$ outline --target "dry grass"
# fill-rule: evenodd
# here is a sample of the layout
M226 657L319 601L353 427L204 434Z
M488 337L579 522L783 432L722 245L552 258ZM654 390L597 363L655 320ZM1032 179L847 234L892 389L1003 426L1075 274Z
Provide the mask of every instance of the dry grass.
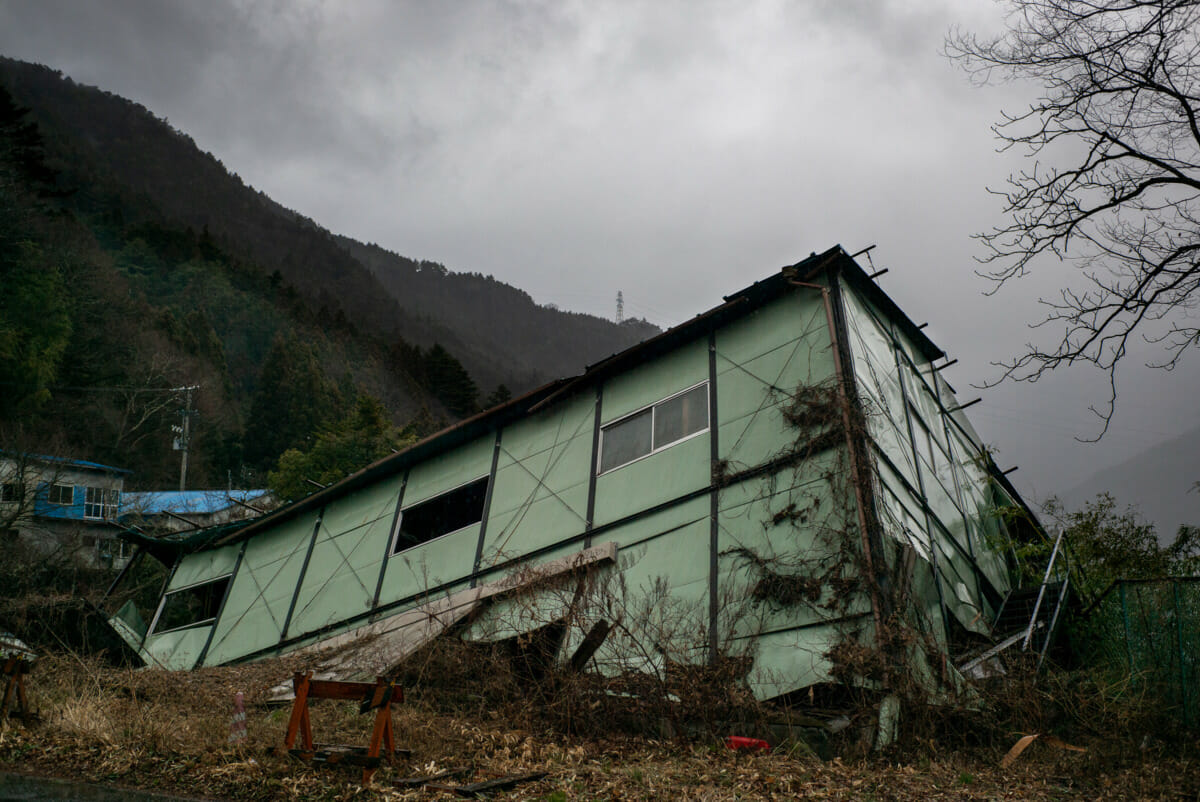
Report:
M391 778L431 773L450 766L474 764L479 779L501 774L546 770L547 779L516 788L506 799L682 799L715 800L786 798L899 800L920 799L1195 799L1200 792L1200 775L1193 746L1152 740L1142 749L1145 733L1080 734L1087 754L1058 751L1037 743L1008 771L997 768L1006 743L965 748L957 737L929 738L907 753L856 761L819 760L798 745L758 755L733 753L707 740L656 740L626 735L576 737L536 722L540 719L481 706L439 705L436 692L418 689L394 714L399 743L412 750L411 758L376 774L376 788L362 792L351 769L316 770L270 751L282 744L288 709L260 706L267 690L300 666L281 660L242 667L183 672L118 670L71 656L49 656L29 678L34 702L46 721L28 729L9 724L0 736L0 770L24 771L201 796L234 799L431 799L440 795L424 790L398 791L391 786ZM323 701L313 705L314 731L322 742L365 743L370 723L350 705ZM247 695L249 741L236 749L227 744L232 697L239 689Z

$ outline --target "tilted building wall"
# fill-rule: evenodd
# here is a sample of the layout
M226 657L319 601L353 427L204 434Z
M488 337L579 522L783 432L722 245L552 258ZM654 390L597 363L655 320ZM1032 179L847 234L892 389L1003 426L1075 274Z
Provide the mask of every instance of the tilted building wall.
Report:
M574 555L595 544L616 544L616 563L598 568L590 588L604 598L581 601L576 587L563 653L568 655L594 621L620 607L629 637L608 639L593 660L604 671L668 660L701 663L731 656L752 660L748 679L758 696L769 697L830 679L832 647L848 637L871 639L880 604L877 577L863 575L863 521L876 539L877 575L889 571L906 544L918 558L910 580L930 631L944 643L948 614L969 630L985 627L1008 583L1005 562L992 552L988 532L996 525L988 459L930 362L940 354L838 248L797 265L811 286L797 286L778 276L759 282L703 316L589 369L582 377L548 386L377 464L338 485L239 530L223 532L176 552L166 593L147 634L127 631L148 661L173 669L227 663L303 648L377 620ZM498 596L467 623L464 637L497 638L562 617L564 603ZM849 419L840 415L839 363L856 410ZM855 455L871 480L856 488ZM654 650L635 643L637 625Z

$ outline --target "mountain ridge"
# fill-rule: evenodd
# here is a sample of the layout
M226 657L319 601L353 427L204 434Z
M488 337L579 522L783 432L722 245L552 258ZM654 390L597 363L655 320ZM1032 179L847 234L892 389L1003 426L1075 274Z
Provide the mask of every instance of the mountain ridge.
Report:
M1096 472L1061 495L1061 499L1068 508L1078 508L1101 493L1110 493L1120 506L1133 505L1145 520L1155 524L1161 542L1172 539L1181 525L1200 526L1200 491L1196 486L1200 479L1200 425L1174 437L1151 446L1119 463Z

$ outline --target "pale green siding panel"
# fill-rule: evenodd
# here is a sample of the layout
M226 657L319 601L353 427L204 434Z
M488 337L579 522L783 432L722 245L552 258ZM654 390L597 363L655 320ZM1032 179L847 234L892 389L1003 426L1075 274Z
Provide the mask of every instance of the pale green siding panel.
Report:
M170 581L168 590L174 590L218 578L232 573L241 546L236 544L217 549L191 554L181 561Z
M289 629L290 636L316 629L370 609L382 561L392 534L391 529L402 478L393 477L333 502L326 508Z
M552 449L561 449L563 443L582 437L590 447L595 411L595 396L590 387L575 396L558 401L546 409L511 424L503 430L502 443L505 452L513 459L524 460Z
M618 558L618 566L624 577L625 586L631 594L639 597L659 595L656 590L668 590L674 607L681 603L688 608L700 605L705 611L705 621L707 617L706 600L708 596L710 519L707 513L707 505L702 503L690 507L689 512L697 519L662 536L647 540L643 534L636 531L639 527L623 527L616 532L604 535L606 540L615 540L622 545Z
M823 305L818 295L796 294L784 297L718 331L716 338L716 353L720 456L729 462L731 471L741 470L762 463L789 446L797 434L784 420L780 408L800 386L826 385L834 374L829 334Z
M476 524L393 555L389 558L380 598L381 605L417 594L423 594L442 585L456 582L469 576L472 572L480 525Z
M585 527L594 419L594 396L584 395L552 408L551 412L504 429L492 499L482 565L490 565L550 544L583 531Z
M494 436L485 436L414 466L410 470L403 503L405 508L485 476L489 475L494 448Z
M1009 576L1004 555L997 550L1000 545L998 512L992 502L991 483L986 471L982 467L982 452L956 430L951 440L955 448L956 468L959 472L964 508L969 526L969 535L975 551L977 562L994 587L1001 590L1008 587Z
M730 365L743 365L760 356L775 351L779 345L800 339L802 343L800 348L788 348L788 354L795 352L796 356L790 363L799 367L790 368L790 375L796 378L817 378L821 375L832 375L830 340L821 294L816 291L799 290L771 302L749 314L730 323L717 331L718 373L724 372ZM789 374L760 376L768 381L778 384Z
M908 430L905 404L890 335L880 326L877 318L871 314L871 305L852 291L848 291L844 293L849 340L856 382L863 401L870 434L882 451L898 468L907 480L917 486L916 466Z
M150 655L154 665L170 670L188 670L193 668L207 640L211 629L210 625L169 631L159 634L153 634L146 640L145 653Z
M719 546L722 592L729 613L722 616L721 632L743 636L811 623L846 614L846 606L841 604L827 610L835 589L821 580L839 563L846 574L854 574L859 535L853 508L847 505L844 491L834 494L824 472L839 465L836 454L808 461L800 471L788 471L743 482L722 490L719 517ZM784 605L751 601L750 594L763 574L764 567L783 577L799 577L816 580L821 590L816 600Z
M675 444L661 451L598 476L596 480L596 524L601 525L679 497L691 491L702 489L711 483L711 466L709 437L707 432Z
M832 625L772 634L758 638L754 646L755 663L747 679L752 692L760 699L772 698L793 690L829 680L832 664L826 656L830 649L845 637L844 631Z
M589 591L581 598L576 595L584 572L570 572L547 582L539 582L535 591L527 592L518 589L514 593L493 598L475 617L469 626L463 630L461 638L471 641L492 642L515 636L566 618L574 628L564 640L563 655L569 655L595 620L593 602L603 597L602 585L607 588L607 580L600 578L609 575L611 566L603 565L593 569L591 576L594 581L588 585ZM519 573L552 561L569 557L579 552L581 546L573 544L549 552L514 569ZM504 579L504 573L497 573L480 580L487 583Z
M570 655L595 619L619 617L626 632L614 633L595 655L595 666L604 673L615 674L628 670L661 671L663 650L671 660L699 663L707 657L710 534L709 499L704 496L601 534L596 541L616 541L619 545L616 570L601 571L592 599L592 610L569 635L563 654Z
M879 506L886 531L899 542L910 542L925 561L936 561L945 606L964 627L985 634L992 612L978 583L981 571L1000 593L1008 589L1002 559L991 551L991 544L981 534L990 511L987 474L974 462L979 453L950 433L941 406L957 404L946 383L930 371L927 360L907 337L887 323L878 310L848 287L845 298L856 379L871 408L869 423L872 439L913 489L923 488L931 519L928 523L920 500L883 462L876 467L881 479ZM918 366L915 370L904 357L897 368L895 346ZM909 417L916 436L916 450L909 436ZM962 413L953 416L971 431ZM907 393L901 393L901 376Z
M924 513L918 499L904 487L894 472L884 463L879 463L877 468L880 485L880 502L877 508L883 526L884 532L899 542L911 546L920 558L928 562L932 559L932 543L925 524Z
M602 414L604 424L707 380L708 376L708 351L706 339L698 339L654 360L635 367L605 382L603 386Z
M514 559L535 549L551 545L561 539L582 533L586 525L586 517L576 510L586 512L587 484L556 492L531 480L526 483L517 474L519 467L510 466L510 470L497 479L521 494L519 507L492 516L481 562L484 567Z
M204 664L215 665L274 645L279 641L316 521L316 513L310 513L296 517L258 534L247 542L244 557L230 589Z
M768 407L755 414L721 426L719 430L719 444L720 458L727 463L726 473L735 473L756 467L790 450L793 442L797 437L798 431L786 423L776 407ZM734 392L735 388L726 389L721 386L720 393L723 397L726 392Z

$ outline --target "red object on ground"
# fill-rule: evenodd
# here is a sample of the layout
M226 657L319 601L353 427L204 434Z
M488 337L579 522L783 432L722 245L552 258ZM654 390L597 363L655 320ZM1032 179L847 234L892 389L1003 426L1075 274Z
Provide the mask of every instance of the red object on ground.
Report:
M735 750L741 749L746 750L767 750L771 749L767 741L759 739L742 736L728 736L725 740L725 744L728 749Z

